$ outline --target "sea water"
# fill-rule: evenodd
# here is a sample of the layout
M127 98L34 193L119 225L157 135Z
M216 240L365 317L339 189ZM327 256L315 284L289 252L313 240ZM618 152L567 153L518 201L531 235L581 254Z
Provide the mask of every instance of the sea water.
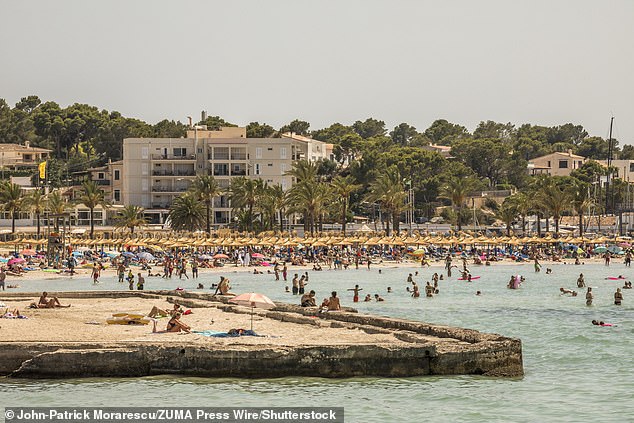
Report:
M362 295L379 293L386 301L353 304L362 312L465 327L522 339L525 377L505 379L476 376L445 377L324 379L303 377L259 380L198 378L165 376L128 379L0 380L0 406L342 406L348 422L388 422L449 421L481 422L502 421L524 422L549 421L619 422L634 421L634 372L632 368L634 348L634 291L623 290L624 299L622 307L613 306L613 293L624 282L605 280L607 276L623 275L634 279L634 272L621 265L552 265L553 274L534 273L532 265L500 265L472 267L472 273L482 277L472 282L458 281L456 275L439 283L440 293L432 298L412 298L405 288L408 274L420 271L414 278L422 288L434 272L440 272L442 268L392 267L365 269L311 271L307 290L315 289L319 302L336 289L345 306L353 306L350 288L359 283ZM253 275L229 266L221 274L231 279L232 291L237 293L253 291L264 293L274 300L298 302L300 298L284 292L295 271L289 272L288 282L276 281L271 274ZM115 276L109 274L96 286L85 276L72 278L53 276L35 281L20 281L21 287L15 291L122 289ZM193 290L200 281L207 288L219 279L218 274L205 274L194 280L146 278L146 289L183 288ZM578 273L584 273L587 285L594 287L594 306L585 306L585 290L576 288ZM506 283L513 274L525 275L526 281L519 290L507 290ZM560 296L559 287L579 290L578 297ZM613 323L615 327L598 327L591 324L593 318ZM256 319L256 331L266 335L266 327L259 327ZM389 285L394 293L386 293Z

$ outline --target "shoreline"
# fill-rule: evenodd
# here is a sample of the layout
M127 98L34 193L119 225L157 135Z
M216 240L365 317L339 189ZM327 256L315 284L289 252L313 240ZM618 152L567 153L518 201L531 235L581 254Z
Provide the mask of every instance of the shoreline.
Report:
M91 277L92 264L89 268L77 267L75 275L38 270L28 271L19 276L7 275L6 284L11 285L19 284L20 281L42 280L44 278L53 280L60 279L71 279L75 277ZM237 266L232 263L221 267L209 268L199 268L199 276L218 275L237 273L253 273L254 268L266 274L268 269L272 270L272 266ZM398 263L386 261L379 263L372 263L371 269L391 269L398 268L424 270L429 268L440 269L439 273L443 273L445 263L441 260L431 262L429 267L420 265L418 261L407 260ZM326 266L320 271L313 271L310 263L303 266L297 265L288 265L288 273L295 272L320 272L331 271L341 273L357 270L367 270L367 266L360 266L356 270L352 264L349 269L330 269ZM581 268L586 264L602 264L604 259L598 258L585 259L581 265L576 265L569 261L544 261L540 262L543 270L548 266L569 266ZM490 267L511 267L525 265L532 265L532 261L526 261L519 263L508 260L493 262ZM102 277L116 277L116 270L110 266L102 270ZM139 272L145 275L147 271L141 271L139 266L132 266L134 275ZM469 266L472 271L485 265L475 265L469 262ZM166 280L180 280L175 274L174 277ZM613 260L611 264L623 264ZM155 265L151 268L157 270L160 267ZM460 269L455 269L454 273L458 274ZM150 277L150 281L155 279Z

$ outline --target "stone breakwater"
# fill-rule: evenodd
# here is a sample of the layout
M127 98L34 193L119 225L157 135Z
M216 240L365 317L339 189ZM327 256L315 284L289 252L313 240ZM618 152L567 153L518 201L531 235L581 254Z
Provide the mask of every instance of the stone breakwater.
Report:
M272 337L208 338L197 335L151 334L148 327L138 328L86 325L84 319L97 313L100 301L112 307L125 300L143 309L158 301L176 302L195 311L193 315L201 319L211 316L218 322L243 323L250 317L251 309L227 303L228 299L195 292L153 291L140 292L122 291L100 291L96 292L52 292L64 302L73 301L72 309L35 311L36 315L24 321L5 321L0 332L6 334L0 341L0 375L27 378L132 377L166 374L213 377L267 378L293 376L340 378L360 376L401 377L432 375L480 375L506 377L523 376L522 349L520 340L472 330L379 316L361 314L347 307L343 312L320 313L315 309L280 303L272 310L255 310L258 330L281 334ZM18 330L21 323L37 324L37 318L50 325L72 311L77 313L76 332L72 323L63 337L42 334L25 340ZM38 299L36 293L0 293L0 300L25 303ZM7 329L5 323L10 323L18 329Z

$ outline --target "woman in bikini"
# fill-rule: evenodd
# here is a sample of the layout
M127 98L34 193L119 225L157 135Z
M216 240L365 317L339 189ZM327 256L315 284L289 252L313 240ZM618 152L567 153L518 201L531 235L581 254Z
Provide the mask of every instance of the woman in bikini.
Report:
M176 312L167 324L166 332L180 332L182 331L187 333L191 333L191 327L187 325L180 321L181 313Z
M65 308L70 307L70 304L65 306L61 304L57 297L47 298L48 294L47 292L43 292L41 296L37 305L37 308Z

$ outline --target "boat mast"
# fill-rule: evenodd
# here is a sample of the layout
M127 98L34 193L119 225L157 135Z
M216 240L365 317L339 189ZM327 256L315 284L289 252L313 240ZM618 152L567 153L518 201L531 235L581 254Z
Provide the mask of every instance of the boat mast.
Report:
M611 117L610 124L608 143L608 150L607 165L608 167L606 179L606 205L605 209L606 213L606 217L609 213L610 209L610 201L611 193L610 186L611 170L613 150L612 133L614 117Z

